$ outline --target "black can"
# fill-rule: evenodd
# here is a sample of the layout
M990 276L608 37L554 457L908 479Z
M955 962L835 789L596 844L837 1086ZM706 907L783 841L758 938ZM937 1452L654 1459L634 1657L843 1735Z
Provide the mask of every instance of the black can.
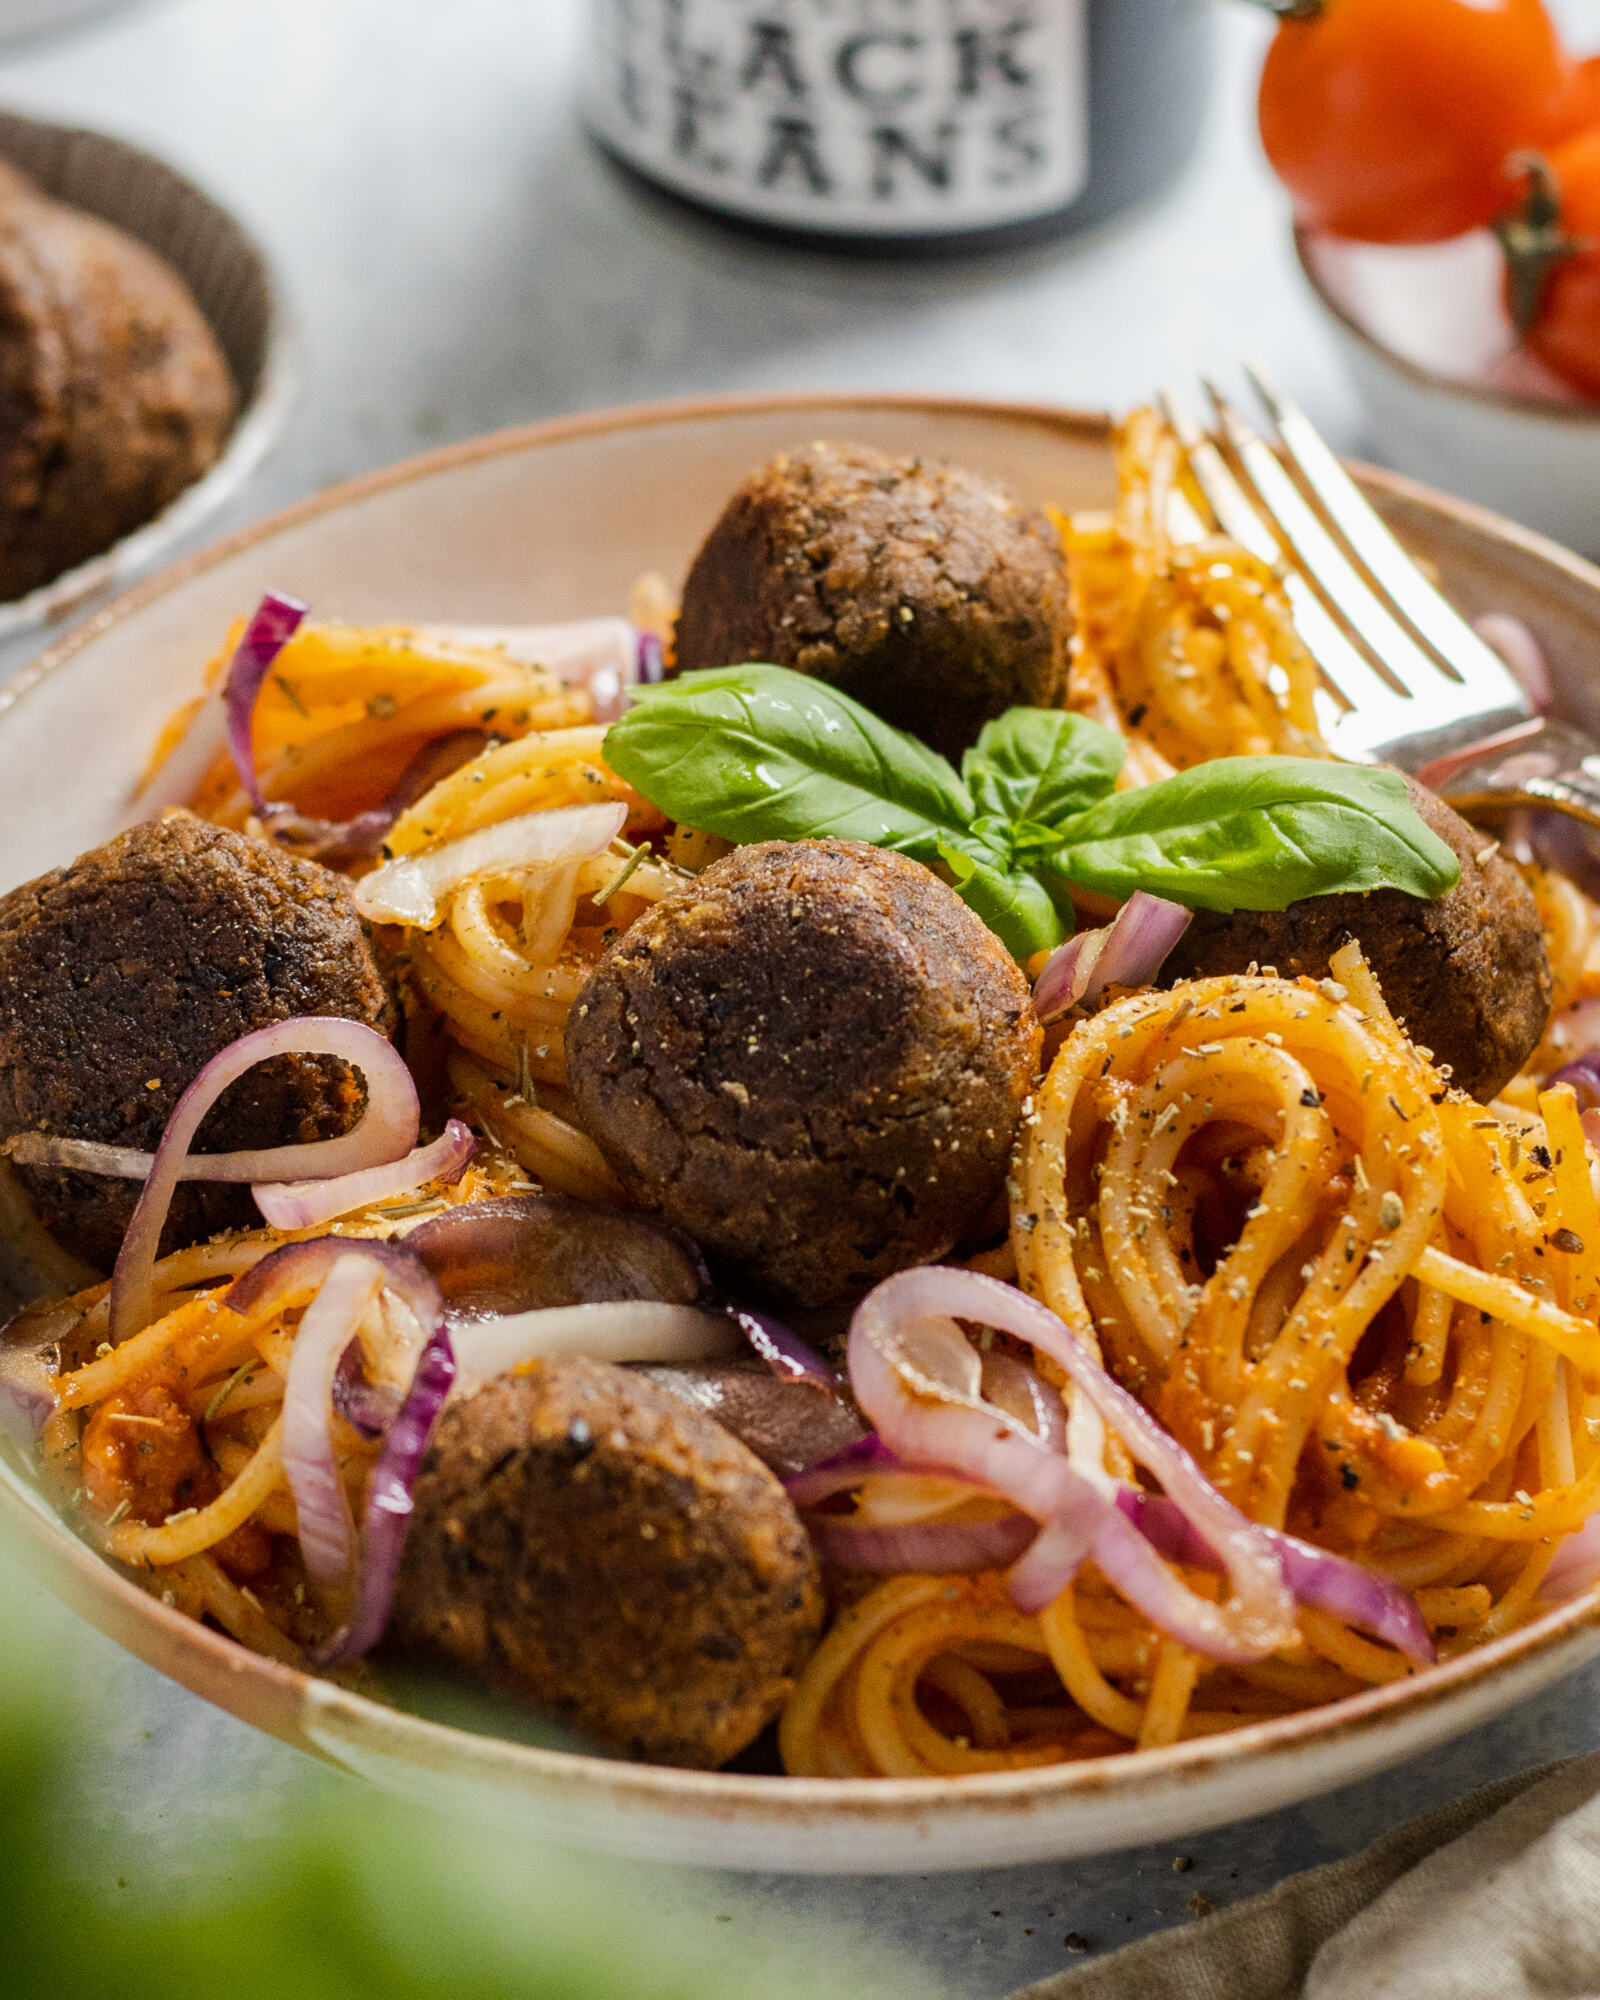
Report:
M657 188L723 220L783 241L876 256L952 253L1032 241L1097 223L1162 188L1190 158L1207 104L1212 64L1212 0L594 0L585 108L592 134L624 166Z

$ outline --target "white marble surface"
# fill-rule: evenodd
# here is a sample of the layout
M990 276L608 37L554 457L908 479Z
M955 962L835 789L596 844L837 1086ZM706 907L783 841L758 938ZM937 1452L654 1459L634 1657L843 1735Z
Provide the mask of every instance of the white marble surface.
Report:
M1259 350L1338 443L1381 457L1381 441L1366 438L1288 250L1283 207L1255 151L1248 103L1264 25L1243 8L1219 12L1222 80L1202 156L1180 188L1136 218L1075 244L964 265L875 270L756 248L665 212L627 188L584 143L569 110L577 0L154 0L59 40L0 56L0 103L114 130L165 153L248 219L281 262L304 328L308 389L280 453L222 528L368 467L484 428L612 402L723 390L828 386L919 388L1114 407ZM1170 1844L1102 1861L919 1881L733 1883L664 1870L640 1871L630 1895L748 1937L752 1965L771 1955L778 1909L822 1914L903 1947L906 1965L976 2000L1071 1963L1069 1931L1102 1948L1187 1917L1190 1896L1225 1902L1364 1843L1400 1819L1499 1774L1600 1744L1600 1668L1412 1767L1307 1806L1182 1844L1194 1867L1175 1874ZM242 1870L263 1807L336 1780L163 1682L34 1593L38 1615L55 1637L90 1776L71 1805L84 1882L108 1888L196 1862Z

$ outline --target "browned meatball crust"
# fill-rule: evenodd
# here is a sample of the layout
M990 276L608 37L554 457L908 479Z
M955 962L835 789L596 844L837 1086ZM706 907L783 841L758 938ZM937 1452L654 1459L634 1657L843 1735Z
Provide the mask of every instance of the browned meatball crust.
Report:
M1060 540L1044 516L1028 510L1001 484L960 468L892 458L862 446L819 444L772 460L736 492L701 548L685 584L675 639L680 671L758 661L791 667L836 685L890 722L956 758L989 720L1015 705L1061 706L1065 698L1070 609Z
M390 1625L392 1639L412 1654L464 1668L636 1759L706 1768L724 1764L775 1718L821 1633L823 1605L816 1561L804 1529L778 1481L721 1426L623 1368L565 1356L498 1379L445 1411L420 1477Z
M1413 1039L1450 1068L1455 1086L1486 1102L1522 1067L1544 1034L1553 987L1544 938L1533 896L1517 869L1499 853L1494 837L1471 825L1410 778L1407 788L1422 819L1455 851L1461 870L1458 887L1433 902L1388 889L1304 899L1280 913L1199 914L1163 968L1162 981L1244 971L1252 961L1288 976L1326 977L1331 954L1351 938L1358 940L1391 1009Z
M582 991L567 1027L568 1080L582 1119L634 1200L687 1230L736 1282L785 1306L817 1307L856 1295L890 1272L942 1255L981 1214L1001 1184L1023 1104L1036 1079L1041 1037L1024 976L1001 944L955 894L917 862L855 842L754 844L724 858L636 923L607 953Z
M160 511L214 461L228 436L236 401L233 379L210 328L178 274L144 244L93 216L48 199L11 170L0 170L0 598L14 599L100 551Z
M392 1033L396 1010L344 881L330 870L190 816L176 814L133 829L0 899L0 1138L29 1129L151 1150L183 1091L213 1055L248 1031L295 1015L341 1015ZM345 1065L326 1058L282 1056L231 1085L199 1130L197 1151L253 1148L335 1136L352 1125L362 1102L361 1086ZM68 1247L104 1269L113 1261L140 1189L137 1183L29 1167L21 1171L48 1228ZM247 1188L185 1183L176 1193L163 1244L166 1249L259 1220Z

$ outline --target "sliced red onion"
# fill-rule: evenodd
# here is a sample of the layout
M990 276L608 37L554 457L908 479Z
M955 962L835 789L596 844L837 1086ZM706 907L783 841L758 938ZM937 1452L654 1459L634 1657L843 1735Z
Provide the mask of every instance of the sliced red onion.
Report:
M303 814L289 802L270 801L257 808L271 839L298 854L336 868L374 857L399 817L434 787L500 739L479 728L453 730L422 745L380 805L338 822Z
M841 1386L839 1374L807 1343L782 1322L756 1309L724 1299L723 1306L753 1350L777 1376L786 1380L803 1381L837 1395Z
M429 1182L455 1183L476 1153L478 1141L465 1123L452 1117L441 1136L426 1146L415 1147L400 1160L332 1178L257 1184L251 1189L259 1211L271 1226L287 1231L307 1228L406 1193Z
M1092 1549L1115 1490L1108 1476L1075 1467L1065 1456L1049 1451L1020 1420L980 1400L981 1361L940 1299L959 1296L950 1283L972 1275L939 1269L929 1290L923 1272L903 1273L880 1284L857 1308L849 1338L849 1380L859 1406L897 1457L915 1468L941 1466L997 1495L1049 1529L1068 1547L1073 1571Z
M349 1583L355 1559L354 1526L336 1459L330 1425L334 1378L344 1353L386 1275L382 1264L353 1250L337 1258L299 1321L285 1383L282 1417L282 1451L285 1474L296 1509L298 1537L307 1573L313 1583L326 1589Z
M240 1312L254 1312L310 1288L322 1288L337 1265L346 1260L378 1265L385 1287L403 1303L426 1336L408 1390L391 1423L367 1490L352 1611L348 1623L312 1658L316 1666L331 1666L360 1656L381 1636L388 1614L411 1507L411 1492L436 1421L455 1377L455 1364L443 1319L443 1302L436 1283L418 1260L397 1243L329 1236L283 1246L235 1281L222 1303ZM334 1390L344 1369L344 1347L337 1358L330 1388Z
M370 920L432 928L441 920L445 901L456 887L477 874L515 870L546 871L603 854L625 825L628 807L620 801L533 811L488 825L457 839L384 864L363 878L354 891L357 908Z
M240 782L259 812L267 807L253 760L253 722L255 705L270 668L305 617L308 607L303 601L269 590L262 598L234 652L223 681L228 743Z
M1040 1020L1047 1023L1096 998L1110 985L1137 987L1150 984L1192 920L1192 913L1179 904L1136 890L1108 927L1079 933L1054 950L1034 987L1034 1008Z
M1024 1514L1014 1512L986 1521L928 1521L889 1526L853 1526L846 1515L811 1514L806 1520L807 1532L822 1559L840 1568L886 1573L966 1573L1004 1567L1018 1559L1040 1531L1036 1522Z
M711 1284L695 1244L681 1232L649 1216L620 1211L567 1196L543 1193L460 1204L415 1226L405 1237L407 1251L419 1258L440 1284L451 1325L550 1308L629 1300L653 1300L682 1306L705 1300Z
M658 685L665 679L665 664L662 644L656 634L641 628L638 632L637 679L640 685Z
M1065 1450L1067 1442L1066 1414L1060 1394L1037 1371L1011 1355L996 1349L983 1357L981 1387L983 1398L1022 1420L1051 1450Z
M332 1389L333 1406L338 1415L368 1441L383 1436L401 1404L400 1392L389 1385L370 1382L365 1372L360 1341L352 1340L347 1346L335 1373Z
M1536 714L1547 714L1553 699L1553 690L1543 649L1529 627L1519 618L1500 612L1485 612L1471 620L1473 630L1499 655L1527 696Z
M1049 1530L1057 1576L1091 1553L1107 1580L1154 1623L1206 1656L1235 1662L1262 1658L1294 1639L1293 1604L1276 1550L1265 1535L1217 1492L1188 1453L1131 1394L1113 1380L1057 1315L1015 1288L976 1272L926 1266L897 1274L881 1283L857 1308L850 1333L850 1378L857 1400L893 1452L911 1463L948 1465L1003 1496ZM1221 1560L1232 1589L1231 1601L1220 1605L1194 1595L1114 1506L1115 1485L1097 1464L1075 1465L1044 1447L1029 1429L977 1397L982 1363L968 1344L965 1363L949 1338L958 1319L998 1327L1052 1356L1137 1462L1153 1475ZM1012 1592L1026 1610L1049 1603L1030 1549L1025 1593Z
M467 1391L534 1361L560 1355L578 1355L619 1365L630 1363L678 1363L722 1359L739 1350L739 1332L726 1315L683 1305L643 1299L548 1308L491 1319L456 1322L452 1327L460 1384Z
M614 722L627 704L628 691L635 683L660 678L660 643L626 619L613 616L528 627L424 626L420 631L449 643L498 650L517 663L542 668L555 675L566 685L589 693L597 721Z
M1589 1049L1547 1077L1544 1088L1548 1089L1565 1084L1572 1088L1580 1106L1586 1113L1600 1106L1600 1049Z
M209 1156L214 1162L249 1166L239 1179L337 1177L405 1155L416 1141L420 1112L415 1085L402 1057L380 1033L356 1021L321 1016L292 1018L245 1034L213 1057L183 1092L163 1132L113 1269L109 1337L116 1345L149 1323L153 1311L152 1273L163 1226L197 1131L219 1097L236 1080L261 1062L289 1054L328 1055L342 1060L363 1075L368 1099L361 1119L350 1132L332 1139L238 1154Z
M1588 1516L1583 1526L1564 1540L1547 1570L1537 1593L1541 1600L1552 1604L1569 1601L1589 1590L1600 1578L1600 1510Z
M224 686L221 682L206 692L180 739L132 799L116 826L119 832L160 816L168 808L188 805L218 758L228 750L228 715Z
M450 1339L441 1319L436 1320L422 1351L407 1395L394 1419L368 1483L361 1534L361 1562L350 1620L312 1655L312 1665L325 1669L361 1657L381 1638L389 1618L397 1575L413 1508L413 1490L436 1425L457 1372Z
M269 1254L234 1281L222 1298L222 1305L243 1315L267 1311L301 1293L317 1290L341 1256L358 1255L381 1266L386 1288L400 1299L426 1333L443 1319L443 1300L431 1275L401 1244L382 1240L328 1235L285 1245Z
M1287 1582L1297 1601L1325 1610L1390 1645L1421 1664L1431 1663L1437 1655L1413 1596L1398 1586L1356 1564L1279 1530L1261 1528L1279 1555ZM1182 1510L1166 1498L1123 1485L1116 1504L1160 1554L1185 1566L1221 1572L1219 1559Z
M833 1495L856 1488L866 1476L874 1472L933 1471L955 1479L962 1476L945 1468L908 1467L874 1431L838 1452L816 1463L785 1482L785 1490L796 1509L814 1508Z
M1600 900L1600 832L1565 813L1519 809L1507 815L1501 838L1506 851L1521 862L1534 861L1544 868L1567 877L1591 900Z
M0 1436L23 1448L33 1446L59 1402L51 1382L59 1369L61 1336L76 1322L77 1313L69 1308L64 1314L60 1300L24 1306L0 1332Z

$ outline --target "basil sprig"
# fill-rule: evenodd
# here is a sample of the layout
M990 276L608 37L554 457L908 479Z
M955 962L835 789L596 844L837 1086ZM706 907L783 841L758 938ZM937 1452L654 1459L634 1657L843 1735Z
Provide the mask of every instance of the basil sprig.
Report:
M826 683L770 664L701 671L635 692L635 702L606 735L605 756L612 769L672 819L734 841L836 837L892 848L937 869L1021 962L1071 933L1071 885L1124 899L1140 887L1197 910L1279 910L1302 897L1389 887L1429 900L1453 888L1459 873L1455 855L1419 818L1397 772L1285 756L1222 758L1140 789L1114 790L1127 748L1117 733L1066 711L1014 708L987 725L956 771L944 758Z

